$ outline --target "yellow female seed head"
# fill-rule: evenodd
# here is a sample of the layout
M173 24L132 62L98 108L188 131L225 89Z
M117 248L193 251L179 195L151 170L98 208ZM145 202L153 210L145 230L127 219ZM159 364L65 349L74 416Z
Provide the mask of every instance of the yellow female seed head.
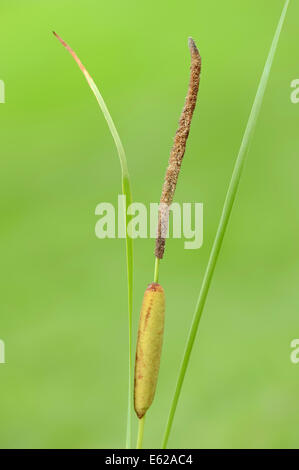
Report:
M154 398L159 370L164 328L165 300L164 290L160 284L153 283L148 286L145 292L140 315L137 344L136 352L135 371L134 402L134 406L138 418L142 418L150 406Z

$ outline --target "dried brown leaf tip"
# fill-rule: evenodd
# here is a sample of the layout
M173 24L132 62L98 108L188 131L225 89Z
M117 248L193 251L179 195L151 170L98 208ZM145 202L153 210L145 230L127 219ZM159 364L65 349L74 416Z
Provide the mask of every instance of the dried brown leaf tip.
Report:
M185 150L186 144L190 129L193 114L196 104L200 78L201 66L201 58L195 43L191 37L188 41L191 57L190 78L188 91L183 110L179 122L179 126L176 132L173 145L171 151L162 191L159 209L158 228L156 241L155 254L157 258L162 259L164 254L165 246L165 240L168 228L169 211L169 207L172 203Z

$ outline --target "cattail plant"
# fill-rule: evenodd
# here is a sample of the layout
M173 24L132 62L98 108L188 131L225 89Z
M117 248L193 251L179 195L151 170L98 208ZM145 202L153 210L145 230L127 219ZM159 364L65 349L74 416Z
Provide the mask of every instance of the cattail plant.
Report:
M163 339L165 308L165 293L159 282L159 263L164 255L166 238L169 220L169 209L172 203L184 155L192 118L196 103L199 85L201 68L201 57L194 42L190 37L189 44L191 55L191 66L190 79L188 91L171 152L163 186L159 209L157 235L155 249L155 259L154 282L147 287L144 296L140 314L136 352L134 390L134 406L139 422L137 444L137 448L141 448L143 438L145 417L154 399L158 376ZM286 0L273 40L258 88L226 195L221 216L200 291L175 389L166 426L162 447L164 449L167 445L173 421L193 346L209 289L222 245L225 233L236 195L245 159L262 103L289 2ZM54 34L75 59L95 95L105 117L115 142L121 163L123 192L127 197L127 207L131 202L132 198L127 163L123 147L117 131L104 101L91 77L74 52L55 32ZM132 249L132 240L127 234L126 240L127 256L129 313L129 392L126 447L130 447L131 443L132 362L131 358L132 304L132 284L133 272Z
M153 401L156 387L159 369L164 327L165 296L163 288L158 284L159 270L159 261L163 258L165 249L165 241L168 228L169 214L169 209L172 203L185 151L193 114L196 104L200 78L201 66L201 57L193 39L189 38L189 47L191 55L190 81L184 107L180 117L179 124L171 151L160 200L156 243L155 248L155 266L154 283L150 284L145 292L140 315L137 344L135 366L134 395L134 404L136 413L139 420L139 426L137 442L137 449L142 447L145 414Z

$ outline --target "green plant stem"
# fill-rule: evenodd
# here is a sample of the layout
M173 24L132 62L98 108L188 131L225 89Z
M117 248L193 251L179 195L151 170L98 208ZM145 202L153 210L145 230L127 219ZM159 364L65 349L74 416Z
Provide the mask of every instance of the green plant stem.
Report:
M132 316L133 294L133 242L127 231L127 224L128 220L127 209L132 202L132 196L130 180L126 157L123 145L115 125L109 111L103 98L95 83L82 63L74 51L70 47L58 34L53 31L55 36L69 52L76 62L82 72L94 94L107 123L115 144L120 162L122 178L122 192L126 197L126 211L124 215L126 225L126 255L127 271L128 293L128 314L129 346L129 373L128 396L127 428L126 431L126 448L131 448L131 432L132 410L133 375L132 354Z
M159 267L160 259L156 257L155 260L154 278L154 282L157 283L158 283L159 277Z
M128 339L129 343L128 347L129 351L129 358L128 396L127 422L126 437L126 448L130 449L132 445L131 443L132 439L131 433L132 417L133 384L133 365L132 342L132 323L133 301L133 242L127 231L128 221L127 208L132 202L132 196L129 177L123 176L122 183L122 191L126 198L126 211L125 215L126 237L126 252L127 274L128 302Z
M136 449L142 449L143 439L144 432L145 416L143 416L140 420L139 418L138 427L138 431L137 442Z
M182 363L180 368L177 382L169 414L163 441L162 448L166 448L181 390L195 339L212 278L215 268L233 205L238 187L245 159L262 103L265 91L280 35L290 0L286 0L274 37L261 79L258 88L238 155L228 189L223 208L215 238L199 295L195 311L186 345Z

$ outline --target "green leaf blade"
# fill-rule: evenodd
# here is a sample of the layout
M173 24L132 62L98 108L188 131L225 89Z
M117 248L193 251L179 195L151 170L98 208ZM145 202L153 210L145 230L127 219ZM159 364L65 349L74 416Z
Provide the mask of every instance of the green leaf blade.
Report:
M122 180L122 192L126 197L126 212L125 216L126 228L126 261L127 265L128 313L129 347L129 373L128 396L127 431L126 432L126 448L131 448L131 434L132 412L132 387L133 377L132 354L132 322L133 300L133 242L132 238L128 236L127 227L128 218L127 213L127 208L132 202L132 194L127 162L124 148L117 130L106 104L98 88L86 69L74 51L70 47L57 33L53 31L53 34L68 51L74 59L85 77L96 98L102 112L106 120L117 150L121 168Z

